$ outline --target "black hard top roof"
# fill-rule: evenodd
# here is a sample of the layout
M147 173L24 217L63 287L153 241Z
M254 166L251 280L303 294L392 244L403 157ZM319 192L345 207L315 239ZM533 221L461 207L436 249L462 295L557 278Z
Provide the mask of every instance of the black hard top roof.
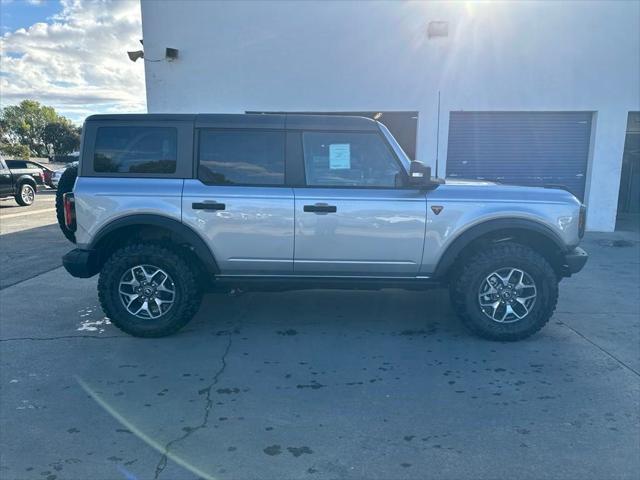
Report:
M357 116L324 115L286 114L108 114L104 115L94 115L87 117L86 122L113 121L123 122L152 121L156 122L169 121L174 122L178 121L193 122L196 128L240 128L295 129L330 130L357 130L374 131L378 128L376 122L370 118Z

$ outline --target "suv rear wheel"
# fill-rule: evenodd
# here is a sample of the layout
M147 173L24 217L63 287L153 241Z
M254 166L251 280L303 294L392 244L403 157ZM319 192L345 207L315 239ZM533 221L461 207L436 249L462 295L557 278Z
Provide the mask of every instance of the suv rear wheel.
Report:
M188 262L171 250L161 246L152 244L137 244L124 247L114 252L105 264L100 274L98 285L98 291L102 308L113 324L128 334L141 337L157 337L166 336L176 332L190 321L200 307L201 291L197 283L195 273Z
M494 244L471 257L456 273L451 284L450 293L452 305L466 327L479 336L493 340L512 341L523 339L539 331L548 321L554 312L558 296L558 281L554 271L546 259L527 246L512 243Z

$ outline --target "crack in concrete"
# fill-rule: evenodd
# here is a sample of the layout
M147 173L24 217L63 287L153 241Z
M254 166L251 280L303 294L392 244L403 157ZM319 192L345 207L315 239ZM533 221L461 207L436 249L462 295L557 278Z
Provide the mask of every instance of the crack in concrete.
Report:
M66 336L44 337L19 337L0 339L0 342L23 341L48 341L70 339L103 339L124 338L128 337L121 335L106 336L86 335L64 335Z
M640 378L640 373L630 366L618 358L613 354L593 341L577 330L567 324L563 322L558 322L576 334L608 356L633 373Z
M221 365L214 375L211 383L203 389L198 390L206 393L203 418L200 424L194 427L188 427L188 430L182 435L168 442L165 446L164 451L156 467L154 479L157 480L167 466L169 451L174 445L186 439L194 433L199 430L207 427L210 415L213 405L213 400L211 394L212 390L217 384L221 375L223 374L227 366L226 359L232 344L232 336L235 333L231 330L228 335L228 341L224 351L221 357Z

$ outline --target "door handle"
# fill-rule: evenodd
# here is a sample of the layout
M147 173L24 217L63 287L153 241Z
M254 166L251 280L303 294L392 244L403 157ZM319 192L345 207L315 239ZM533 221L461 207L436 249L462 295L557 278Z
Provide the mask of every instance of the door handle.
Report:
M192 209L197 210L225 210L226 206L224 203L212 202L194 202L196 203L192 203Z
M333 213L337 212L337 207L333 205L323 204L319 203L314 205L303 205L303 212L324 213Z

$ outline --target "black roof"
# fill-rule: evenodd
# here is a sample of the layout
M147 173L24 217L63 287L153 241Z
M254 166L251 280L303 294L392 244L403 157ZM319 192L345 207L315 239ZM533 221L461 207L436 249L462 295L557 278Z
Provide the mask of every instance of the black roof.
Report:
M196 128L260 128L283 129L344 130L358 130L373 131L377 130L377 123L370 118L357 116L327 115L283 114L165 114L116 114L94 115L87 117L86 122L107 121L118 121L122 122L133 121L179 121L194 122Z

